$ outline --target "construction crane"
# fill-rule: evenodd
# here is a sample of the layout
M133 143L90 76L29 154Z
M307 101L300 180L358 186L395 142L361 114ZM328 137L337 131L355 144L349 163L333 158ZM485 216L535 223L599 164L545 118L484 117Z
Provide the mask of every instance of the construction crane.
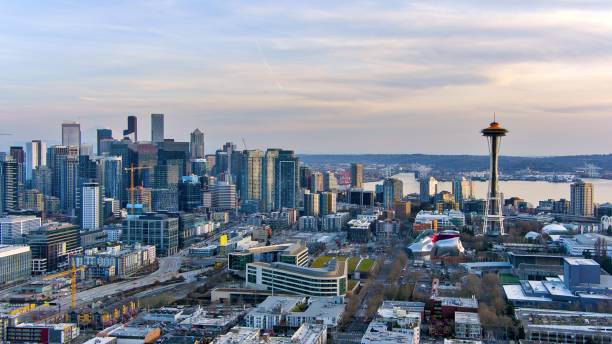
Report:
M150 169L154 169L153 168L152 166L141 166L135 167L132 163L131 167L123 169L130 172L130 202L132 206L131 211L131 215L134 215L134 192L135 188L134 183L134 171Z
M82 280L85 276L85 266L83 265L77 268L75 263L73 260L71 267L71 269L61 272L44 276L42 279L46 281L64 277L70 276L71 282L71 305L73 310L76 309L77 291L77 272L80 271Z
M247 150L248 150L245 139L244 138L243 136L242 138L242 142L244 146L244 149Z

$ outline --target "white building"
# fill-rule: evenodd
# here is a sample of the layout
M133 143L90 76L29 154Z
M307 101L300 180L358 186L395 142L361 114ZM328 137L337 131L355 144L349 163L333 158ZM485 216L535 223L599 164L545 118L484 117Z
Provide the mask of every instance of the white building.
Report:
M327 344L327 330L326 326L317 324L304 324L290 337L285 337L263 336L262 330L246 327L234 327L227 333L216 338L212 343L215 344L259 344L263 343L272 344Z
M23 236L29 234L33 230L39 228L41 225L41 219L35 216L14 216L12 215L0 218L0 245L11 245L17 243L21 243Z
M585 251L587 251L594 255L596 254L595 249L596 243L599 241L603 241L606 247L607 253L612 258L612 238L607 236L595 233L586 233L568 237L562 236L559 240L560 244L565 248L567 253L572 256L582 256Z
M101 193L99 183L85 183L82 188L81 202L82 214L82 229L89 230L99 229L102 224Z
M461 211L453 210L446 211L442 213L421 210L416 216L415 219L415 224L432 224L436 221L439 228L446 227L461 226L465 226L465 215Z
M482 335L481 328L480 318L478 313L460 312L455 312L455 336L460 339L465 339L478 340L482 339Z
M408 302L383 302L374 319L369 325L361 341L361 344L382 344L403 343L418 344L420 341L420 334L421 314L424 304Z
M250 311L245 318L246 326L249 327L259 328L263 330L272 330L274 327L283 325L292 328L298 328L304 324L309 323L323 324L330 328L336 327L345 309L344 299L341 297L309 297L311 298L296 296L269 296L266 300Z

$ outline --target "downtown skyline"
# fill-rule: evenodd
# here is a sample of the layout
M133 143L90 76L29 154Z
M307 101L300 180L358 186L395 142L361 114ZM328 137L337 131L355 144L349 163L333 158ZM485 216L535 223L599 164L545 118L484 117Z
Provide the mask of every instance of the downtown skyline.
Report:
M241 142L243 136L249 147L287 147L301 153L377 153L488 154L477 130L497 112L499 121L513 134L504 143L502 155L549 155L600 154L611 153L612 97L607 91L612 80L612 44L610 40L612 5L603 1L519 1L503 5L482 1L387 3L381 6L366 2L345 2L284 5L267 2L228 2L213 4L165 1L161 2L100 3L96 5L65 2L2 4L0 13L3 48L0 61L6 69L0 97L3 130L13 136L0 136L0 147L41 139L53 145L61 140L60 124L67 119L81 122L83 142L94 144L96 128L124 129L127 115L138 115L141 140L150 140L149 114L166 114L166 137L187 141L192 128L204 129L208 147L218 147L225 141Z

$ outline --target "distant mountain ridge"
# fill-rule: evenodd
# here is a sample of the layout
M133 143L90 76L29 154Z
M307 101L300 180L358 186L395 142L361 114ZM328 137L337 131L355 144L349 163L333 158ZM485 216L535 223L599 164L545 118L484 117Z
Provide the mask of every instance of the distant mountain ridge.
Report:
M328 163L337 164L358 162L368 164L411 164L416 163L430 166L438 170L453 170L466 171L483 170L489 168L489 157L482 155L439 155L417 154L299 154L300 159L306 163ZM501 156L500 161L500 168L506 171L515 171L530 168L534 170L545 172L573 172L590 164L601 168L603 172L612 172L612 154L598 155L555 156L547 157L535 157Z

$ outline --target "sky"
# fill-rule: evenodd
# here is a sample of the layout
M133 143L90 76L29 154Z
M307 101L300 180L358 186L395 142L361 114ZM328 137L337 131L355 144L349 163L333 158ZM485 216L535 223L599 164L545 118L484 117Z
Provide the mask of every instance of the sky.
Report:
M52 144L61 141L61 121L74 120L81 122L85 142L95 143L95 128L110 127L119 136L129 114L139 116L139 138L150 139L150 113L165 113L166 136L185 141L196 126L205 132L207 151L212 152L226 141L235 141L243 149L243 137L248 148L282 147L302 153L390 153L487 154L488 150L479 132L494 116L510 131L502 145L502 155L562 155L612 153L612 2L608 0L528 0L346 1L324 0L294 1L153 1L20 1L0 1L0 132L13 134L0 137L0 148L40 138Z

